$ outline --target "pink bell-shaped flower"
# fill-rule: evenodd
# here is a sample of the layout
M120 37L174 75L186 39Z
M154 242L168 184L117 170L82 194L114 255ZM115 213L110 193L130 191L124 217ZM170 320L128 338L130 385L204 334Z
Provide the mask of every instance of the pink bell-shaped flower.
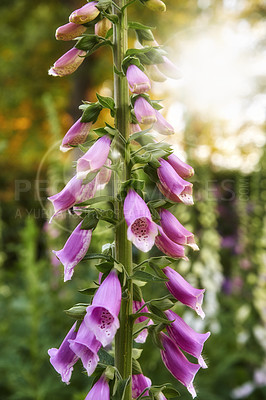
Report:
M205 289L199 289L195 288L188 283L178 272L168 266L163 269L163 271L169 280L165 283L167 288L174 297L182 303L195 310L198 315L204 320L205 314L202 309L202 305Z
M137 119L139 123L144 124L152 124L157 121L155 109L151 106L149 102L142 97L138 97L135 102L134 107L134 111Z
M187 261L188 259L185 255L185 247L174 242L167 236L166 235L163 230L160 226L158 226L159 234L155 239L155 243L156 247L169 257L176 258L182 258Z
M159 190L168 198L174 201L182 202L187 205L192 205L193 203L192 190L193 184L184 180L179 176L171 165L165 159L159 159L161 165L157 170L157 172L160 182L158 185Z
M58 258L64 266L64 282L70 280L72 276L74 271L74 267L83 259L87 252L90 245L92 234L92 230L81 230L82 221L80 223L71 234L62 250L56 251L53 250L53 252Z
M47 198L53 203L54 209L54 213L49 222L57 215L67 210L77 204L94 197L97 187L97 182L96 178L87 184L83 185L81 180L75 175L67 184L61 192Z
M157 121L154 123L153 128L155 130L160 134L165 135L171 135L175 133L173 126L167 122L163 116L156 110L155 111Z
M157 225L153 222L150 211L144 200L131 188L128 193L124 202L124 215L126 222L128 226L127 236L128 240L132 241L135 246L140 250L144 252L148 252L154 244L155 238L158 233Z
M161 350L161 356L164 363L166 367L175 378L179 381L186 387L193 398L196 397L196 392L193 385L193 381L196 374L200 368L200 364L194 364L188 361L188 360L178 347L174 341L164 333L161 333L162 344L165 350Z
M88 376L92 375L98 363L99 359L97 354L102 344L96 339L94 335L87 327L83 320L78 331L75 339L69 339L69 347L81 360L85 369L87 370Z
M111 160L107 159L104 167L102 167L97 176L97 191L102 190L103 190L110 180L111 179L112 171L110 168L111 166Z
M63 76L71 74L79 67L84 60L84 58L86 54L86 52L82 50L78 50L78 49L74 47L57 60L48 72L49 75L62 77Z
M195 242L194 235L186 229L182 225L171 212L165 209L161 209L160 212L161 221L160 219L161 226L166 236L174 242L181 245L186 245L190 246L194 250L200 250Z
M208 368L201 354L203 349L203 345L210 335L210 331L204 334L195 332L182 318L171 310L167 310L165 313L167 317L170 321L175 320L171 325L167 325L167 331L170 336L179 347L186 352L197 358L199 363L202 368Z
M96 6L98 2L96 1L92 1L80 8L72 12L70 16L69 17L69 21L76 24L84 24L93 20L98 16L100 12L96 7Z
M48 353L50 357L50 361L54 368L61 376L62 381L68 384L70 380L73 369L73 365L78 361L78 356L70 349L69 344L69 340L72 340L76 338L77 332L75 331L76 327L76 321L64 339L58 350L55 348L48 349Z
M101 37L105 37L107 33L112 27L112 23L109 19L105 18L103 18L95 24L95 34Z
M84 321L88 329L90 329L94 334L99 342L104 346L106 346L112 342L119 326L119 321L118 316L120 311L121 299L121 286L115 270L112 270L100 286L95 294L91 305L87 307L87 312L84 318Z
M142 374L137 374L139 375L132 375L132 397L134 400L138 398L143 392L146 388L148 389L151 385L152 383L150 379ZM145 392L144 392L143 396L148 396L149 394L148 390Z
M86 123L82 123L80 117L72 126L68 131L64 137L61 144L60 149L62 152L66 152L72 149L73 147L71 146L76 146L76 145L84 143L87 137L89 132L92 125L92 122Z
M180 177L184 179L187 178L188 178L194 175L194 170L192 167L181 160L176 156L177 155L172 154L168 157L167 161L174 169Z
M110 391L108 383L104 375L102 375L99 380L95 383L90 391L86 397L85 400L110 400Z
M109 136L105 135L97 140L90 148L77 162L77 179L85 179L88 173L97 171L104 165L107 159L110 150L111 140Z
M63 40L65 41L72 40L83 34L86 30L87 29L86 27L82 25L78 25L71 22L57 28L55 36L57 40Z
M136 343L145 343L148 335L148 329L143 329L135 339L134 339ZM141 302L137 301L133 301L133 313L136 313L145 303L143 299L142 300ZM148 319L148 318L144 316L141 316L135 320L135 323L139 323L143 322ZM149 312L147 306L146 306L140 311L143 312L147 313ZM154 322L150 319L147 324L147 326L154 324L152 323Z
M168 77L174 79L178 79L181 77L181 73L180 71L173 62L170 61L167 57L163 56L164 63L157 64L158 67L161 72Z
M149 79L145 74L145 73L140 70L136 65L130 65L127 69L126 75L130 91L137 94L144 93L150 90L151 88L151 84Z

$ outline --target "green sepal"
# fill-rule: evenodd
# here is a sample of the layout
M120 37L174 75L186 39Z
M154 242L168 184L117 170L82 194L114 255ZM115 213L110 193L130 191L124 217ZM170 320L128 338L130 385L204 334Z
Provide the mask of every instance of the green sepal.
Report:
M90 210L86 215L82 222L81 227L81 229L88 230L94 230L96 227L99 221L98 217L97 216L97 212L96 214L95 210Z
M168 279L165 275L165 277L162 277L156 276L144 271L137 271L129 278L133 279L133 281L152 282L168 281Z
M84 185L89 183L96 178L97 175L99 171L94 171L96 172L89 172L86 176L86 178L82 180L82 184Z
M147 174L151 181L155 183L159 182L159 180L156 169L154 168L148 163L149 164L145 165L143 169L146 174Z
M107 32L105 38L108 39L113 36L113 27L111 27Z
M137 132L133 133L135 134L130 135L129 139L128 140L129 143L133 141L137 141L140 137L142 137L147 134L147 133L151 131L151 128L148 128L148 129ZM152 137L152 136L150 137L154 140Z
M137 38L138 41L142 44L143 44L143 41L154 41L154 37L152 31L149 29L136 29L135 31Z
M164 348L162 344L160 332L165 328L165 326L164 324L161 324L157 325L150 325L149 328L149 333L155 346L159 348L160 350L164 350Z
M138 336L139 333L143 330L147 328L147 325L149 321L147 318L145 321L138 323L134 323L133 328L133 335L134 337Z
M92 34L84 34L77 42L75 46L77 49L89 52L98 44L102 41L102 37L101 39L98 35Z
M128 28L136 30L136 29L149 30L156 29L155 27L151 27L138 22L130 21L128 23Z
M174 304L169 298L165 298L165 299L159 301L157 300L151 300L150 303L155 306L159 309L163 311L165 311L171 309L174 305Z
M141 374L143 373L139 362L133 358L132 359L132 374L136 375Z
M98 4L97 2L96 8L100 11L104 11L111 7L112 5L112 0L98 0Z
M91 283L90 283L89 287L82 289L78 290L81 294L90 295L88 296L94 295L95 291L99 288L99 285L93 282Z
M86 313L86 308L90 305L88 304L81 303L74 305L74 306L67 310L64 310L65 313L69 316L75 319L83 319Z
M115 392L112 397L112 400L124 400L126 389L130 382L131 378L130 376L129 378L125 379L121 379L117 382L117 386Z
M159 102L161 101L155 100L150 100L150 102L153 108L157 110L159 110L163 109L163 105L162 107Z
M88 200L81 203L78 203L77 206L89 206L97 203L104 202L113 202L114 200L115 199L111 196L100 196ZM86 210L83 211L86 212Z
M127 70L130 65L134 65L138 67L140 70L144 71L144 68L139 59L140 58L138 58L134 56L127 56L123 59L122 64L122 70L125 76L127 71Z
M153 304L149 304L148 307L151 313L155 315L160 318L161 318L161 323L168 324L169 322L169 321L166 317L163 311L159 308ZM171 323L173 322L172 320Z
M79 107L79 108L84 110L82 115L81 122L84 123L92 122L94 123L96 122L101 111L103 107L97 102L97 103L84 104Z
M110 380L113 380L115 375L116 369L114 366L109 366L111 365L107 366L107 368L106 368L104 373L106 377Z
M95 265L95 266L98 270L100 272L104 274L106 274L110 272L113 268L114 267L114 263L112 262L106 261L108 262L102 262Z
M134 301L138 301L141 302L143 298L141 289L140 288L138 285L133 283L133 299Z
M97 98L100 104L103 108L105 108L109 109L114 112L115 110L115 103L113 98L111 97L107 97L99 95L101 94L96 93Z
M98 253L90 253L92 254L88 254L82 259L85 260L100 259L104 259L108 261L113 261L112 257L109 256L104 254Z
M117 24L119 21L119 19L117 15L113 14L107 13L104 11L102 11L102 14L109 20L114 24Z
M110 355L107 351L102 348L100 348L100 350L98 352L99 359L99 363L105 366L114 366L114 357Z
M132 351L132 357L136 360L140 358L143 351L143 349L141 349L133 348Z
M160 393L163 393L167 398L167 399L179 397L180 395L180 393L169 383L168 383L160 385L152 386L149 389L149 393L152 397L152 399L159 400L160 398Z

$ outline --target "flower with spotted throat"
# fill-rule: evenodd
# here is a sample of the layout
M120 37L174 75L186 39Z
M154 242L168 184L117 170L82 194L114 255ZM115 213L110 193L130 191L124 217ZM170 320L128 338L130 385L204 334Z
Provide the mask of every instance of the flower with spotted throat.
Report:
M140 250L144 252L148 252L154 244L155 238L158 233L158 229L156 224L152 220L151 214L149 209L144 200L131 188L128 193L124 202L124 215L126 222L128 226L127 234L127 238Z
M121 299L121 286L115 270L112 270L101 284L94 297L91 305L86 308L87 313L84 318L84 321L88 329L93 332L96 338L104 347L111 343L119 326L119 322L118 315L120 311Z

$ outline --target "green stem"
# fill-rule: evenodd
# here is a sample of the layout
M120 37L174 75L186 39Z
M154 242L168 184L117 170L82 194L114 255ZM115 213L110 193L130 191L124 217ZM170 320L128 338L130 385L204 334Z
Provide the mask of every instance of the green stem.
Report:
M122 299L120 315L120 328L117 333L115 343L115 364L123 379L126 379L132 375L132 331L133 323L130 317L132 313L133 291L132 280L127 280ZM115 73L114 76L114 95L116 107L116 112L115 127L127 141L129 137L130 129L129 96L127 80L125 76L121 76ZM113 46L114 62L117 70L121 71L121 65L128 47L127 28L127 16L126 9L120 12L118 9L122 9L126 4L126 0L114 0L117 7L113 6L113 13L118 16L119 22L114 27L114 48ZM129 276L132 276L132 248L131 244L127 239L127 226L123 214L123 206L122 202L116 202L116 213L117 219L121 222L117 225L116 234L116 251L115 256L117 260L123 264ZM116 148L119 152L123 165L121 173L119 175L119 180L114 181L114 193L116 197L120 193L121 182L128 180L130 177L130 158L126 143L118 137L116 143ZM131 383L126 390L124 400L132 400L131 389Z

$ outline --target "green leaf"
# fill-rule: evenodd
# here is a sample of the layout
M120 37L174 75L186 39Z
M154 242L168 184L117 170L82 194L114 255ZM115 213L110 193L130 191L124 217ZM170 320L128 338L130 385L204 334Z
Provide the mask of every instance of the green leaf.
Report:
M178 397L180 396L180 393L169 383L167 383L165 384L153 386L150 387L149 392L152 396L153 395L156 400L159 399L160 392L161 393L163 393L167 398L168 399Z
M138 359L140 358L143 351L143 349L141 349L133 348L132 350L132 354L133 358L137 360Z
M137 38L137 39L142 45L144 41L148 41L150 42L154 41L154 37L152 31L149 29L146 30L142 29L137 29L135 30Z
M112 400L124 400L125 393L126 389L130 382L131 378L130 376L128 379L119 380L118 382L117 389L115 393L112 397Z
M143 297L142 294L142 292L139 286L133 283L133 299L134 301L138 301L141 302Z
M114 198L111 196L99 196L97 197L96 197L81 203L78 203L77 206L87 206L102 202L110 202L114 201Z
M114 366L110 366L110 364L105 370L104 375L105 373L105 375L109 380L113 380L115 375L116 368Z
M128 140L128 142L135 141L141 137L142 137L148 133L149 131L150 133L151 128L141 131L135 133L131 135L130 136ZM150 136L153 140L155 140L151 137L153 136Z
M94 34L84 34L78 41L75 46L77 49L89 52L91 52L95 46L101 42L102 42L102 39L98 36Z
M153 305L157 307L159 309L163 311L169 310L169 309L173 307L174 303L169 299L165 298L167 299L165 299L158 301L150 301L151 305Z
M92 172L88 173L85 179L83 179L82 184L84 185L90 183L97 175L99 171L94 171L96 172Z
M132 314L131 315L132 319L134 320L142 316L145 317L149 318L149 319L153 320L154 323L158 323L158 324L162 323L168 325L172 323L172 321L169 321L164 315L164 318L161 317L155 314L148 312L138 312L140 313ZM150 329L151 325L149 328Z
M147 318L145 321L138 323L134 323L133 328L133 335L137 336L136 333L138 334L141 331L146 328L149 321Z
M164 277L164 278L150 274L150 273L143 271L137 271L130 277L134 280L145 282L158 281L168 281L168 278Z
M105 38L108 39L113 36L113 27L109 29L106 34Z
M138 22L133 21L129 21L128 23L128 27L131 29L141 29L148 30L155 29L155 27L151 27Z
M88 105L87 105L85 109L83 104L82 107L84 110L82 115L81 122L86 123L91 122L95 123L96 122L101 111L103 107L98 103L92 103Z
M91 283L88 288L81 289L78 291L82 294L89 295L94 295L95 292L99 287L100 286L94 283Z
M98 253L90 253L92 254L87 254L83 259L83 260L100 259L104 259L110 261L111 261L111 257L107 255Z
M113 98L111 97L107 97L99 95L101 94L96 93L97 98L102 107L105 108L109 109L113 111L115 111L115 103Z
M149 164L148 164L146 165L145 165L143 169L144 171L148 176L152 182L157 183L159 180L156 169L154 168Z
M98 216L97 218L97 213L93 210L91 210L85 217L82 223L81 228L81 229L88 230L94 230L96 227L99 221Z
M156 306L152 304L151 303L148 307L151 312L158 317L161 318L161 323L167 323L165 322L169 323L169 321L166 317L163 311L161 310Z
M107 273L109 273L114 266L114 264L115 263L107 261L109 262L103 262L95 265L95 266L98 270L100 272L104 274Z
M64 310L65 313L69 316L75 319L83 319L86 313L86 308L90 305L88 304L84 305L76 305L67 310Z
M114 366L114 357L111 356L107 351L102 348L100 348L99 352L98 350L99 362L102 364L106 366L110 366L108 365Z

